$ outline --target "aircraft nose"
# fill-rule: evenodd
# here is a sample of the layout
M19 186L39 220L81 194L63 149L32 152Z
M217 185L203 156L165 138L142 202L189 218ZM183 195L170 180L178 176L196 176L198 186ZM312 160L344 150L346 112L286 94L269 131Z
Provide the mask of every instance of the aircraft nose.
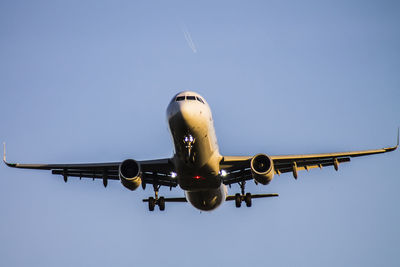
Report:
M186 103L182 103L180 106L180 113L182 117L182 118L186 123L190 123L190 122L193 118L195 116L195 112L193 108L190 104Z

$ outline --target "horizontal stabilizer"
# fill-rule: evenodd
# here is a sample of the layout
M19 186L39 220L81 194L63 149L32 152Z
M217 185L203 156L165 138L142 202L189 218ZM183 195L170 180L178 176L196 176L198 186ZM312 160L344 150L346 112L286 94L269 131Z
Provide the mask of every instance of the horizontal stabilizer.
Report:
M187 202L186 198L182 197L177 197L179 198L164 198L165 202ZM143 202L149 202L149 199L143 199Z
M271 193L269 194L252 194L251 197L253 199L260 198L277 197L280 195L276 193ZM229 196L227 196L226 201L230 201L235 200L235 196L233 195Z

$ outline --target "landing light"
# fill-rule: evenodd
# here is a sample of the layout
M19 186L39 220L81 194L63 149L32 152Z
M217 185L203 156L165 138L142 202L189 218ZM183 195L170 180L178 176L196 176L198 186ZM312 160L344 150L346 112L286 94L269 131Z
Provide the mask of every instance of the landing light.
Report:
M194 141L194 137L191 135L186 136L184 138L184 142L193 142Z
M172 177L170 178L174 178L178 176L177 175L175 172L171 172L170 176Z
M220 173L221 177L222 175L223 177L227 175L227 172L225 170L221 170Z

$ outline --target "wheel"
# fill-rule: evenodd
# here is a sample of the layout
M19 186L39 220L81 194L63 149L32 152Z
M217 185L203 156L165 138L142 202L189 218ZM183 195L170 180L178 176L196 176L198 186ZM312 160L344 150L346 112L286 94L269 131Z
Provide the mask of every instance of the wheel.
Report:
M154 211L155 205L155 199L153 197L149 197L148 202L149 207L149 211Z
M252 200L251 193L246 193L245 198L245 202L247 207L251 207L252 203Z
M160 197L158 200L158 204L160 211L166 210L165 209L165 199L164 197Z
M241 200L241 196L238 192L236 195L235 193L235 204L237 208L240 208L241 206L242 198Z

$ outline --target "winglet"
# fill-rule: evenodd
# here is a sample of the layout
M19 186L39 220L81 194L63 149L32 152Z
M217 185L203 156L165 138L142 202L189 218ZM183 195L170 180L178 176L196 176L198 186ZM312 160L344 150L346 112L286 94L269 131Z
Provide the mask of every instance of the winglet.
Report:
M3 142L3 162L6 163L7 163L6 158L6 144L7 143Z
M399 126L397 133L397 144L395 146L384 148L384 152L389 152L393 151L397 149L399 145L399 138L400 132L400 128Z
M3 142L3 161L7 166L11 167L15 167L16 165L17 164L9 163L7 162L6 157L6 144L7 143Z

